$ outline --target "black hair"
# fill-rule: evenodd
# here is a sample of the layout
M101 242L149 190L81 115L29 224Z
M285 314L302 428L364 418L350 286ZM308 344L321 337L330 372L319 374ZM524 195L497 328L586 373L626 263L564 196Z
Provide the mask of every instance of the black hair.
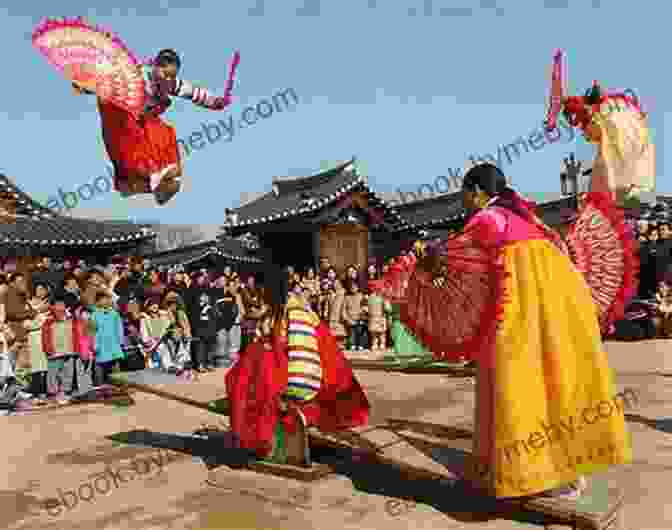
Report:
M27 277L26 276L24 273L20 272L14 272L10 274L9 279L9 283L13 283L18 279Z
M66 298L65 293L59 291L52 295L50 299L50 304L53 305L57 304L62 303L67 306Z
M591 88L587 89L584 95L585 100L586 104L591 105L599 103L603 95L603 92L600 86L595 83Z
M160 66L175 65L178 70L181 68L181 60L179 56L175 50L171 49L162 49L157 55L154 61L154 65Z
M506 178L502 171L494 164L484 163L472 167L465 175L463 181L463 188L468 191L472 192L476 191L477 186L489 196L492 197L501 194L507 187Z
M42 287L48 291L46 292L50 292L52 291L52 287L51 286L48 282L44 281L38 281L33 283L33 293L35 293L36 292L38 287Z
M495 201L492 205L506 208L525 219L529 219L529 213L520 209L515 198L515 191L507 185L506 177L499 167L493 164L485 163L472 167L465 175L463 181L463 189L472 192L476 191L477 187L484 192L490 197L496 197Z

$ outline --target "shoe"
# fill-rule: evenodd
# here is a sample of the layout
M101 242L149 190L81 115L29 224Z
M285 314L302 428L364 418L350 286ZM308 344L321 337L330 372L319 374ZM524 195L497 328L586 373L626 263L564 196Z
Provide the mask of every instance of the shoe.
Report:
M200 374L203 374L208 372L208 370L202 367L198 367L200 368L196 368L195 371Z
M34 397L32 394L22 391L18 391L16 394L17 398L21 400L29 400L33 398Z
M181 178L175 178L165 177L159 185L154 192L155 200L158 205L162 206L169 202L181 189ZM169 191L161 191L161 189L168 185L171 181L175 183L176 187Z
M545 497L549 497L558 499L575 500L579 498L583 494L583 490L575 483L572 483L566 486L556 488L544 492L539 496Z

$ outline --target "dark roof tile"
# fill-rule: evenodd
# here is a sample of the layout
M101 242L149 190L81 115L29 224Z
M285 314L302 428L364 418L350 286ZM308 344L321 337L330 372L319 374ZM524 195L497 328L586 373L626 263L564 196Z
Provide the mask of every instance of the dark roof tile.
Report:
M155 237L155 233L147 228L131 223L118 223L65 217L39 204L23 191L7 176L0 174L0 195L7 197L12 203L17 217L3 220L0 224L0 244L26 246L94 246L127 244L131 246Z
M341 197L349 192L364 189L373 200L384 208L386 216L392 220L394 224L404 224L405 220L398 214L394 206L390 205L368 187L365 176L357 175L354 158L332 169L310 176L287 180L275 178L273 182L274 191L266 194L249 203L230 211L223 227L226 230L246 228L270 222L286 220L294 216L313 215L334 203Z
M465 217L464 209L462 205L462 195L460 191L455 193L445 194L397 205L396 209L400 216L408 221L408 226L404 229L424 229L443 224L462 221Z
M209 256L218 256L224 259L244 263L261 263L260 259L252 254L245 248L241 242L233 239L221 239L217 241L212 240L157 253L150 254L146 256L152 265L161 266L186 265L199 261Z

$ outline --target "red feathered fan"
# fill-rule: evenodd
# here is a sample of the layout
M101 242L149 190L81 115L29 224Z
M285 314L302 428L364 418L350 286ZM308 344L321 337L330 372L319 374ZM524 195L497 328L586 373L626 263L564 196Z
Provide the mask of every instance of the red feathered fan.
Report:
M373 290L395 303L400 304L400 319L421 343L439 359L456 360L463 357L472 358L484 348L486 341L491 339L499 321L503 302L505 272L499 250L481 244L477 236L469 231L442 242L434 254L417 260L406 256L394 265L381 281L373 285ZM440 277L442 285L438 288L433 281Z
M623 318L626 305L636 293L638 286L639 260L635 247L634 237L624 218L622 211L618 209L607 193L586 193L578 216L571 226L568 235L567 241L571 256L578 270L584 274L599 312L600 325L603 332L608 332L611 325L615 321Z

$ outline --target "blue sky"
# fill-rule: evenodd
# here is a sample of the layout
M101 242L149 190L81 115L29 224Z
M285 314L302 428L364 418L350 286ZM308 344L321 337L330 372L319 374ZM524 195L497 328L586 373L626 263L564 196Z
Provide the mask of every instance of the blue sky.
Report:
M144 1L136 8L129 2L92 2L102 7L91 8L81 1L60 1L56 11L43 2L27 0L0 9L4 22L0 43L5 51L1 111L3 143L0 171L12 176L27 191L44 202L59 189L71 190L105 174L106 161L94 99L73 96L69 86L30 45L31 30L45 16L83 16L114 29L137 54L144 57L171 46L183 56L183 77L221 93L232 51L241 50L237 101L229 113L239 117L244 108L285 88L293 88L301 99L295 110L276 114L237 134L233 141L213 144L185 160L186 189L166 207L156 208L151 200L123 200L110 192L74 208L73 215L125 219L150 219L172 224L189 223L217 226L223 221L224 208L238 205L241 194L269 190L272 176L311 174L326 164L358 155L374 189L381 191L412 190L455 167L462 167L468 155L496 152L497 146L532 132L544 117L553 49L566 50L570 92L584 91L595 78L610 88L634 88L648 110L658 153L657 191L672 192L664 177L667 72L659 65L670 11L663 2L587 1L459 1L398 0L394 2L301 0L293 1L245 0L233 2ZM592 159L592 149L579 138L570 144L560 142L524 156L506 169L515 187L525 193L558 192L561 159L573 150L582 159ZM225 114L204 111L180 100L166 115L182 137L200 129L201 123L225 118Z

